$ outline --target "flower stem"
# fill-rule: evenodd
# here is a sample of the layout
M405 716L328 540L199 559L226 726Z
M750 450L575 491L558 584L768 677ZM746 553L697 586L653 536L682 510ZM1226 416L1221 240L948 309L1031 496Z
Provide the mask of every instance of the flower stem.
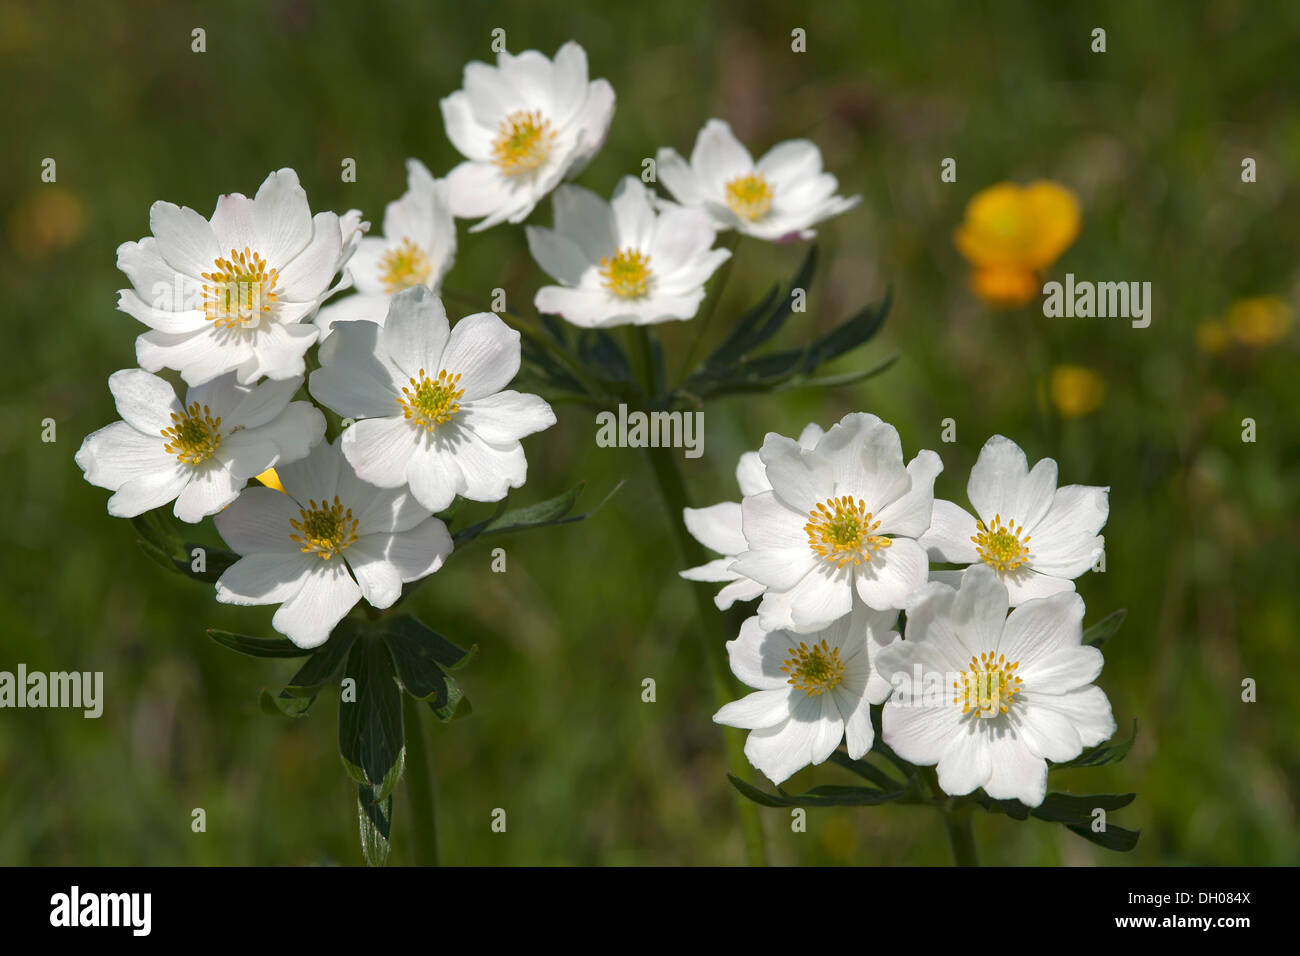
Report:
M710 297L702 313L695 321L696 333L689 347L682 366L679 390L691 373L693 359L705 335L707 329L719 303L733 267L740 238L740 233L734 233L724 245L733 253L722 265L710 291Z
M403 692L403 708L406 748L406 768L407 790L411 811L411 832L413 861L417 866L438 866L435 809L430 760L421 724L421 703Z
M960 803L941 810L954 859L954 865L960 867L978 867L979 863L973 834L970 804Z
M682 519L682 509L688 506L683 482L672 448L646 448L647 453L668 513L668 524L673 530L684 567L692 567L703 563L707 560L700 546L688 533ZM736 699L723 639L711 635L708 621L723 620L699 583L688 582L696 601L702 627L700 633L708 662L717 703L719 707ZM747 861L751 866L766 866L767 858L762 825L757 806L737 791L734 795L737 802ZM743 749L743 732L732 728L722 728L729 762L734 774L747 779L750 773Z

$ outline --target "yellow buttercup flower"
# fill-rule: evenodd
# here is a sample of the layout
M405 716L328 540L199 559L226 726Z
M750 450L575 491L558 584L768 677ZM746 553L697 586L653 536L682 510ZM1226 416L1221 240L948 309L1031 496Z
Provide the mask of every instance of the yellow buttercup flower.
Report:
M1104 380L1096 373L1085 367L1073 365L1058 365L1052 371L1049 384L1050 397L1059 414L1066 418L1082 417L1094 411L1103 403L1106 387Z
M1283 300L1274 296L1259 296L1236 301L1230 307L1224 321L1230 336L1239 343L1252 348L1262 348L1275 344L1285 338L1293 319L1292 308Z
M1210 355L1217 355L1221 353L1229 346L1229 334L1225 323L1218 320L1210 319L1202 322L1197 328L1195 334L1195 341L1199 350Z
M1081 221L1080 207L1076 197L1069 189L1050 181L1037 181L1023 187L1013 183L1000 183L980 191L968 202L963 223L954 232L955 246L972 265L971 286L983 301L997 307L1016 307L1028 303L1038 294L1042 272L1059 257L1078 235Z

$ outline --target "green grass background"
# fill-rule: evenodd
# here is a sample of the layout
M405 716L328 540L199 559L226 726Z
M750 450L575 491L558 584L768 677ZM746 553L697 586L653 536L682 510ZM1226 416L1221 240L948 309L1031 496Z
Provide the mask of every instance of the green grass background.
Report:
M218 606L209 587L168 575L146 560L72 462L82 437L115 418L106 376L134 362L135 321L115 310L115 246L148 233L148 205L161 197L210 213L219 192L253 192L271 169L295 167L315 209L363 208L377 227L413 155L442 175L458 160L443 131L437 100L459 87L464 62L490 58L489 31L502 26L513 51L579 41L619 96L609 142L579 181L604 195L662 144L687 152L706 118L725 117L756 153L788 137L811 136L860 207L820 230L826 266L784 341L811 336L892 286L896 305L881 336L835 366L843 372L902 353L888 373L853 388L728 400L708 408L706 455L683 465L696 504L735 497L734 460L771 430L789 434L863 408L897 425L907 453L935 447L946 460L936 491L959 501L979 446L994 432L1059 461L1062 480L1111 486L1106 573L1079 580L1092 619L1129 608L1100 679L1122 728L1136 718L1140 735L1127 762L1055 780L1075 792L1138 791L1138 800L1111 820L1144 831L1133 854L1113 856L1050 824L976 818L983 859L996 863L1296 864L1300 705L1295 338L1254 356L1212 360L1195 350L1193 328L1243 295L1297 296L1299 6L1286 3L726 3L493 3L41 4L0 0L2 287L0 446L0 669L104 670L106 711L98 721L71 711L0 711L0 864L358 864L353 798L336 751L333 700L298 722L261 714L256 694L292 673L293 663L245 659L209 641L204 625L269 635L272 610ZM622 479L625 488L590 522L510 539L507 574L491 574L484 544L456 555L416 601L423 619L481 654L463 678L474 716L432 731L442 858L456 864L737 864L743 856L698 630L662 507L641 453L597 448L592 413L564 405L556 428L526 441L531 479L514 500L537 501L586 478L590 503ZM972 298L950 236L971 194L991 182L1043 177L1065 182L1081 196L1084 229L1052 274L1154 283L1154 323L1142 331L1116 319L1043 319L1038 309L993 313ZM920 808L810 810L807 833L793 833L784 810L763 811L774 861L787 864L946 863L939 820ZM482 294L502 285L520 307L543 281L516 227L469 236L463 225L450 285ZM45 156L84 212L84 229L66 249L33 249L28 217ZM803 248L743 242L713 333L798 263ZM1058 361L1092 366L1109 384L1104 406L1084 419L1060 421L1045 398L1044 375ZM852 782L830 765L802 772L789 787ZM409 860L405 792L399 788L394 863ZM693 330L685 323L664 335L678 362ZM1258 183L1240 182L1241 157L1258 160ZM940 420L956 418L958 442L940 444ZM957 158L958 182L939 182L942 158ZM1107 29L1108 52L1090 53L1090 31ZM792 28L807 30L808 53L790 52ZM357 159L358 182L340 182L342 158ZM192 28L207 29L207 53L190 52ZM642 678L656 678L658 702L641 703ZM207 810L207 833L190 832L192 808ZM1258 703L1240 701L1244 677L1258 681ZM491 832L494 807L508 810L508 832ZM57 442L41 443L42 419L57 420ZM1240 441L1244 417L1257 421L1257 443Z

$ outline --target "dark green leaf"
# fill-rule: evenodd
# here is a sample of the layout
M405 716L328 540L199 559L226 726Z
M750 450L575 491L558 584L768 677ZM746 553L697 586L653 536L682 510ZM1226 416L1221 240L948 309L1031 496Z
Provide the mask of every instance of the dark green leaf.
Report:
M347 656L358 636L359 628L356 621L344 618L335 629L327 642L312 655L287 683L284 691L293 696L315 696L315 692L335 675Z
M418 700L427 700L430 707L440 720L450 720L464 698L456 682L442 669L463 667L476 654L476 645L466 652L413 618L404 617L393 620L385 630L385 638L393 657L398 678L406 692Z
M1122 852L1127 852L1133 849L1137 844L1141 831L1134 831L1115 826L1107 825L1103 831L1099 832L1093 831L1090 826L1068 825L1068 829L1087 840L1107 849Z
M593 369L605 380L615 382L629 382L633 380L631 366L626 355L621 347L609 333L603 330L586 330L578 337L578 347L579 357L584 364Z
M402 760L404 749L400 690L397 683L392 657L384 641L372 639L355 641L347 657L344 678L354 680L355 699L346 699L352 695L341 695L339 707L339 750L350 775L358 782L378 788L377 799L385 797L390 789L386 782Z
M303 657L313 653L311 650L301 648L284 638L256 638L209 628L206 632L208 636L224 646L250 656L266 658L288 658Z
M832 762L869 781L886 790L893 790L902 788L904 784L865 760L851 758L844 751L836 750L829 756Z
M1108 812L1119 809L1131 803L1137 794L1108 794L1076 795L1053 792L1049 792L1041 805L1031 810L1032 815L1043 820L1087 827L1092 821L1095 810L1100 809Z
M396 659L398 655L427 658L440 667L454 670L462 668L472 661L477 652L477 645L472 646L468 651L460 647L409 615L402 615L384 621L384 634Z
M883 301L878 306L868 306L815 341L808 347L803 366L803 372L810 373L820 366L862 345L878 332L888 313L892 299L892 290L887 292Z
M1116 743L1106 744L1086 750L1079 756L1065 763L1054 765L1050 769L1088 767L1101 766L1119 762L1127 755L1136 737L1137 723L1136 718L1133 722L1131 733L1127 739Z
M292 695L283 690L279 695L272 695L269 690L263 688L259 696L259 704L263 712L273 716L281 715L295 718L305 716L308 710L315 700L317 695L313 694L306 696Z
M563 494L532 505L501 511L492 518L460 531L454 535L455 544L460 545L479 536L503 534L526 529L567 524L583 520L595 514L622 486L622 481L612 489L608 495L588 511L577 515L569 514L585 487L585 480Z
M1126 617L1126 609L1119 609L1108 615L1100 621L1085 630L1083 634L1082 644L1100 648L1106 641L1116 633Z
M908 793L907 788L887 791L873 788L842 786L818 786L803 794L793 795L779 789L775 796L745 782L733 774L728 774L728 778L736 789L753 802L770 807L807 807L875 805L897 799Z
M730 333L706 360L705 367L723 378L732 377L736 366L744 362L749 354L776 334L792 314L794 288L808 291L816 269L818 250L815 244L810 247L801 265L782 295L778 285L755 307L742 315Z

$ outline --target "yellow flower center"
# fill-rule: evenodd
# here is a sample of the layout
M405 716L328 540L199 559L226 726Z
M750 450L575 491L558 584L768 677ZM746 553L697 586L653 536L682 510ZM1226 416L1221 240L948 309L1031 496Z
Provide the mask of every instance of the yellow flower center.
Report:
M423 250L409 239L403 239L399 246L388 251L382 256L379 263L382 281L388 294L393 294L409 287L425 283L432 270L430 260Z
M605 288L616 297L627 299L637 299L645 297L648 293L653 274L649 266L649 257L637 249L619 249L613 258L603 257L600 261L599 271L604 281Z
M221 443L221 417L213 418L207 405L200 407L197 402L190 405L183 414L171 413L173 425L161 430L161 435L168 440L163 451L174 455L183 463L193 465L201 464L215 452Z
M1023 535L1023 528L1013 522L1004 524L998 514L988 528L982 521L977 521L977 535L971 536L971 540L975 545L980 558L999 572L1015 570L1029 561L1029 550L1027 546L1030 539L1030 535Z
M864 501L843 495L818 504L809 514L810 519L805 528L812 551L841 569L850 562L856 566L869 561L873 552L890 547L893 541L886 536L873 534L880 526L880 520L873 521L873 514L866 511Z
M309 509L300 509L300 520L290 519L290 523L298 533L289 535L290 539L300 545L301 553L314 553L324 560L328 560L333 556L340 553L356 540L358 523L350 508L345 510L337 494L331 504L323 500L319 505L311 499Z
M440 370L435 378L429 378L424 369L420 369L418 375L409 379L410 386L402 388L403 396L396 399L402 408L404 417L417 427L422 426L431 433L435 426L447 423L460 409L458 399L464 395L464 390L458 387L460 374L450 374L445 370Z
M741 218L753 222L765 215L770 209L773 196L773 190L761 174L754 172L732 180L726 184L726 202L730 209Z
M498 135L492 147L493 161L505 176L520 176L531 172L545 162L553 147L556 134L549 123L538 110L528 111L520 110L512 113L500 123Z
M977 657L972 656L969 667L953 684L954 693L953 704L962 704L962 715L975 709L981 717L991 717L1006 713L1023 684L1022 679L1014 674L1020 665L1018 661L1009 663L1001 653L996 659L990 651Z
M219 256L214 262L213 271L200 274L206 280L203 290L203 309L208 319L214 322L217 328L257 324L263 315L274 307L278 298L276 288L278 269L268 269L265 260L257 253L246 247L241 253L232 249L228 258Z
M805 692L810 696L817 696L831 689L842 681L844 673L844 665L839 656L839 648L830 648L824 639L810 647L802 641L797 648L788 648L789 658L782 664L781 671L790 675L787 683Z

